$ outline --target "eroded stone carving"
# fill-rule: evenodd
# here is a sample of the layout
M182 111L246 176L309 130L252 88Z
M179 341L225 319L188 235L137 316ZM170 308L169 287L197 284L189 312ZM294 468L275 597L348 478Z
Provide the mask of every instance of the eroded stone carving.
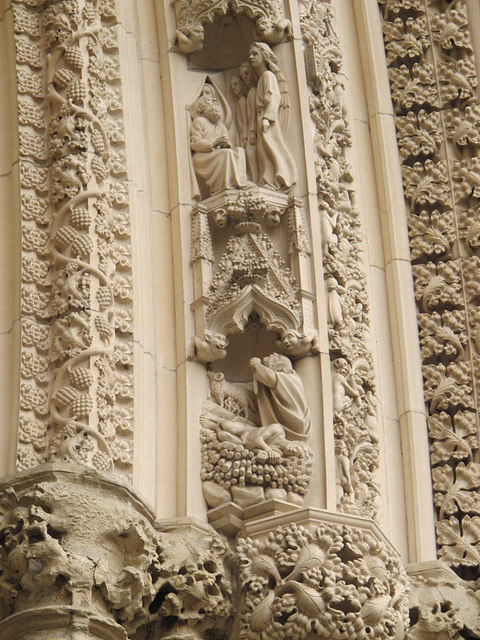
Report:
M465 2L447 4L437 1L429 3L412 2L408 8L398 0L381 2L384 12L384 36L397 124L398 143L403 163L404 192L408 205L408 221L416 298L418 305L418 321L430 437L434 499L438 512L437 539L440 556L463 576L466 567L478 567L480 533L477 502L479 484L476 458L478 447L478 358L477 339L480 316L478 308L478 290L473 273L478 267L478 222L477 218L479 173L476 129L478 122L478 99L475 94L477 84ZM431 610L421 619L424 626L439 624L438 635L447 633L441 626L444 612Z
M306 639L313 635L338 639L385 638L403 638L408 624L407 579L396 555L385 543L371 533L345 525L321 523L315 526L289 525L279 527L261 539L239 539L237 548L240 559L240 575L242 598L237 620L239 637L252 640L262 635L269 637Z
M101 470L113 470L128 475L132 464L132 417L133 381L130 240L118 50L116 42L114 2L63 0L38 7L30 2L17 0L14 7L19 87L23 235L22 296L23 302L21 412L18 454L18 468L30 467L49 459L69 460Z
M68 633L73 619L95 621L115 634L101 637L130 637L147 624L156 626L162 634L192 634L197 638L226 631L232 611L230 576L231 553L228 547L209 526L188 518L171 522L153 522L153 516L133 492L126 486L95 472L88 472L71 464L60 466L43 466L3 483L0 516L0 557L2 568L0 579L0 631L8 626L12 615L31 617L28 630L57 629L59 634Z
M477 638L480 634L479 621L479 601L475 582L462 580L449 569L442 562L434 562L412 565L408 569L411 589L409 599L410 627L406 636L409 640L450 639L458 640L466 635Z

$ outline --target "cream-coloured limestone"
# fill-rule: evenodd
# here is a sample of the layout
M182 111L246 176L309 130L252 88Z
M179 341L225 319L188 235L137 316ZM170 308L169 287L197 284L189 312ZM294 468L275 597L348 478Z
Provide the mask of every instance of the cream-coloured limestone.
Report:
M196 637L224 629L231 613L230 550L210 527L192 519L155 522L151 511L128 486L107 476L71 465L45 465L2 481L3 500L0 514L2 570L0 581L2 585L0 637L17 639L28 623L40 632L54 631L63 637L92 638L129 637L145 624L154 624L164 638L167 631L195 628Z
M401 417L403 452L406 459L421 459L420 468L428 464L428 443L426 437L420 435L426 433L425 426L421 426L422 431L408 434L408 425L414 426L410 419L402 417L405 411L416 412L416 424L421 424L421 414L425 408L421 391L419 351L412 348L409 336L416 336L416 324L409 263L410 256L405 221L405 208L398 156L393 152L395 135L391 102L387 92L388 78L380 45L381 24L379 19L377 3L366 0L355 4L355 12L359 39L365 54L362 58L375 164L377 175L377 189L381 213L381 225L384 241L387 287L389 302L398 408ZM430 492L430 482L426 482L426 474L420 476L414 472L411 478L406 478L406 487L412 491L406 494L411 544L410 558L417 560L430 559L436 556L433 541L433 521L429 504ZM412 542L418 530L422 530L421 544ZM421 441L415 443L414 454L410 448L414 445L414 439ZM405 460L404 471L410 463ZM423 556L416 555L422 552L427 554ZM418 507L412 507L418 502Z
M0 226L2 231L0 235L0 361L5 364L0 368L0 439L2 443L0 450L0 474L4 475L14 470L17 442L15 427L18 415L20 364L18 356L20 345L20 306L21 234L20 227L19 168L18 119L16 105L15 62L13 32L13 18L10 2L2 2L0 6L0 54L4 64L0 79Z

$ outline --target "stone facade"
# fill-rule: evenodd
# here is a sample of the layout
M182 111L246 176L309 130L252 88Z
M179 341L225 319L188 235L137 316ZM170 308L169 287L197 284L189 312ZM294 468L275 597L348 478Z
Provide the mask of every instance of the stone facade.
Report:
M156 639L303 640L416 640L480 638L479 304L480 146L480 11L477 0L134 0L0 0L0 199L3 230L0 255L0 436L0 640L152 640Z

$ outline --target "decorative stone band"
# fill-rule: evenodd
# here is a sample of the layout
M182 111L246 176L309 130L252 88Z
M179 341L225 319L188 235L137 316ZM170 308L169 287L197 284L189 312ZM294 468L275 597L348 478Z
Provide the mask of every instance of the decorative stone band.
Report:
M321 225L330 357L332 362L332 382L335 447L337 470L337 507L344 512L368 516L377 513L378 481L376 473L379 463L379 438L374 361L368 338L370 331L369 297L365 270L361 259L365 241L356 199L352 171L348 161L348 153L352 143L349 118L344 99L345 77L342 71L342 55L336 31L333 0L317 0L316 2L299 4L302 35L305 48L306 70L311 92L309 100L311 116L315 126L315 159L318 205Z
M132 300L128 195L115 0L66 0L56 1L16 0L13 4L18 94L22 215L22 343L18 469L26 469L53 459L75 462L99 470L114 470L128 477L132 463L132 403L133 397Z
M403 638L408 625L407 577L396 552L373 522L363 518L313 509L301 509L295 512L262 519L246 524L242 532L249 537L238 539L237 549L240 559L241 600L236 621L237 631L241 639L267 638L303 640L315 636L339 640Z
M469 29L467 3L463 0L449 4L439 0L378 0L383 12L383 29L392 96L396 117L397 138L403 173L404 191L408 207L408 222L424 381L424 391L428 414L434 499L438 517L437 542L440 557L466 577L478 576L480 536L480 468L478 464L479 434L478 408L480 348L480 315L478 278L479 260L480 162L477 156L480 139L480 104L475 90L478 84Z
M0 621L0 637L9 640L28 637L27 626L33 625L36 640L57 634L62 637L83 638L105 638L119 640L130 637L144 624L152 623L162 638L175 629L190 628L198 637L213 631L222 632L231 614L231 589L228 576L229 550L213 529L192 519L156 524L151 512L127 485L101 474L70 464L66 465L43 465L5 480L0 487L3 498L0 510Z

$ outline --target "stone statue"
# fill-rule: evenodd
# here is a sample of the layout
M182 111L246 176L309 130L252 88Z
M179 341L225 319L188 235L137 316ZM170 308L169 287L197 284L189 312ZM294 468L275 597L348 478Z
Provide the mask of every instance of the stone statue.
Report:
M236 98L235 121L237 129L238 139L238 143L246 152L248 140L248 130L249 126L247 112L247 101L245 84L239 75L236 74L231 77L230 85L232 92Z
M193 165L196 176L208 186L210 195L229 188L241 188L246 186L247 180L246 174L245 153L243 148L238 147L232 148L228 130L222 119L222 108L213 88L206 84L201 95L190 108L192 116L192 121L190 133L190 144L193 155Z
M283 332L280 339L275 341L275 346L293 359L313 355L317 355L319 352L317 331L309 331L305 333L292 329L290 329Z
M251 66L249 62L244 62L239 69L240 76L247 90L246 104L247 114L247 140L246 153L248 174L251 180L256 183L258 182L257 145L256 116L256 90L254 74Z
M293 160L285 142L284 136L289 105L286 81L277 64L277 58L268 45L262 42L255 42L250 46L249 60L258 79L256 90L256 102L255 106L256 116L258 178L258 185L278 189L289 189L296 183L296 175Z
M305 440L309 435L311 424L310 412L301 379L293 368L289 358L276 352L262 360L253 357L250 361L250 367L253 373L254 389L257 396L258 408L261 426L276 424L280 424L284 429L286 438L290 440Z

